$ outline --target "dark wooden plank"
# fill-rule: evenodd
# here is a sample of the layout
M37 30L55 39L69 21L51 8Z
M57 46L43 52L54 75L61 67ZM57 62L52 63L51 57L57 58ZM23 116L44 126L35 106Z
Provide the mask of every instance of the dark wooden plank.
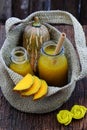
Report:
M60 10L64 10L65 5L64 7L65 0L51 0L51 9L55 10L59 9Z
M38 114L24 113L19 111L15 109L7 102L2 93L0 89L0 130L87 130L87 113L86 115L83 119L79 120L72 120L72 122L67 126L66 127L58 123L56 119L56 114L62 109L66 109L70 110L71 108L74 104L78 104L83 105L87 107L87 78L85 78L77 82L75 89L71 96L69 100L65 103L58 109L52 112L44 114ZM67 36L72 43L74 43L74 37L73 28L70 26L56 26L61 32L65 32ZM5 30L4 26L0 26L0 47L1 47L5 38ZM84 30L87 38L87 26L84 26Z
M71 13L77 18L79 17L79 10L78 12L79 6L79 0L51 0L51 9L55 10L60 9L58 10L63 10L67 11Z
M1 4L0 13L1 13L0 16L0 21L4 23L6 19L7 19L12 16L17 17L22 19L27 17L27 16L33 12L41 10L64 10L69 12L73 14L80 22L80 23L84 25L85 24L87 24L87 13L86 0L71 0L73 1L67 0L37 0L39 1L33 0L5 0L7 1L3 0Z
M22 19L26 17L26 15L27 17L29 12L28 11L29 0L12 0L12 16L17 17Z
M87 1L85 0L81 0L81 6L80 19L81 24L86 25L87 25Z
M7 1L3 0L0 4L3 6L2 12L0 16L0 20L3 22L5 22L5 20L9 18L10 16L11 18L12 13L12 9L11 5L12 7L11 2L13 0L5 0ZM2 3L3 4L1 4L1 3Z
M5 39L5 29L4 25L0 24L0 49L3 44Z
M37 0L39 1L34 0L30 0L29 5L29 13L30 13L41 10L49 10L50 8L50 1L52 0Z
M12 0L12 16L14 16L22 19L26 17L31 13L39 10L49 10L50 8L50 0L37 0L39 1L33 0L21 0L23 1L19 0Z
M0 19L1 17L3 10L5 2L5 0L1 1L3 2L0 1L1 5L0 3Z

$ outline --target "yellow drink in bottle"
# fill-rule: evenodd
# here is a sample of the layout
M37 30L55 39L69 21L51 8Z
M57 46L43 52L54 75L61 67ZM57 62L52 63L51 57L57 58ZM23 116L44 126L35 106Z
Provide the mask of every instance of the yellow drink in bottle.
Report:
M38 67L39 77L45 80L47 80L45 81L49 84L48 85L54 86L58 86L60 87L67 84L68 74L68 64L66 56L64 55L64 51L63 47L62 50L58 53L60 54L53 55L54 53L55 47L56 49L56 44L52 43L50 44L45 44L43 48L42 46L41 52L40 59L39 57L38 63Z
M10 69L11 69L15 72L23 76L24 76L28 73L33 74L32 68L31 68L27 54L26 50L22 47L18 47L14 48L11 54L11 59L12 61L10 65Z

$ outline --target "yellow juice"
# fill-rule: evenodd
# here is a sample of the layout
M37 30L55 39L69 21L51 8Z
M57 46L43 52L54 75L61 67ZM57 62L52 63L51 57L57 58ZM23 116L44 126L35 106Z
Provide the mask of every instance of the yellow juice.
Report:
M11 63L9 67L11 68L9 69L11 69L15 72L23 76L24 76L29 73L32 74L33 74L33 72L30 64L29 61L26 50L22 47L16 47L12 50L11 55Z
M11 69L15 72L16 72L21 75L24 76L28 73L33 74L33 72L30 65L29 61L24 62L26 63L20 64L16 64L12 62L10 65L10 69Z
M47 81L48 85L54 86L58 86L60 87L67 84L68 74L68 64L66 56L65 57L64 53L60 52L61 53L57 55L53 55L55 47L56 46L53 46L45 48L44 53L45 51L45 54L41 54L41 55L38 61L38 65L39 77Z

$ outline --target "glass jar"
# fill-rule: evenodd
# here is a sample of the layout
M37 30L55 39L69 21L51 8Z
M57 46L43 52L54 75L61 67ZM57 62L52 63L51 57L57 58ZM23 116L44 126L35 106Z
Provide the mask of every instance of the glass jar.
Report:
M48 84L48 85L52 86L56 86L60 87L66 85L68 81L68 64L66 56L64 54L64 50L63 46L62 48L58 54L54 55L54 51L56 47L56 43L55 43L52 41L47 41L49 42L44 43L41 49L41 54L38 61L38 70L39 76L40 78L45 80Z
M24 76L28 73L29 73L33 75L33 72L30 65L29 60L27 53L28 52L24 49L26 48L20 47L16 47L12 50L11 55L11 60L10 69L11 69L15 72L23 76Z

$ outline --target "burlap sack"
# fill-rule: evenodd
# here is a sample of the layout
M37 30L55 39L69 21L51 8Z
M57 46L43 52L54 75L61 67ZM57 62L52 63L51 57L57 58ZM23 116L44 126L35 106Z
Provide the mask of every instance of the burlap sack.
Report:
M84 33L82 27L79 22L75 19L76 18L69 13L64 11L39 11L30 15L25 19L21 20L17 18L12 17L7 20L5 25L6 29L6 39L0 51L0 84L3 94L10 104L17 109L25 112L38 113L44 113L52 111L60 107L63 103L67 101L71 95L75 87L76 83L76 81L86 76L87 74L87 51L85 38ZM78 60L76 51L75 50L71 42L66 38L65 43L64 41L65 53L66 54L68 61L69 65L68 84L60 88L58 87L53 86L49 86L48 93L49 94L45 97L39 100L35 101L32 100L32 96L30 97L24 98L19 96L21 95L18 94L13 92L12 90L15 84L17 84L22 77L18 74L9 69L10 59L10 54L13 48L18 45L23 31L25 27L28 23L32 21L32 19L34 16L38 16L39 17L41 22L45 23L47 24L45 24L48 28L52 39L58 40L59 36L60 36L60 32L52 26L46 23L58 23L57 24L61 23L73 25L74 29L75 38L76 48L79 56L79 60ZM15 26L13 28L13 25L17 25ZM81 64L81 68L80 66Z

